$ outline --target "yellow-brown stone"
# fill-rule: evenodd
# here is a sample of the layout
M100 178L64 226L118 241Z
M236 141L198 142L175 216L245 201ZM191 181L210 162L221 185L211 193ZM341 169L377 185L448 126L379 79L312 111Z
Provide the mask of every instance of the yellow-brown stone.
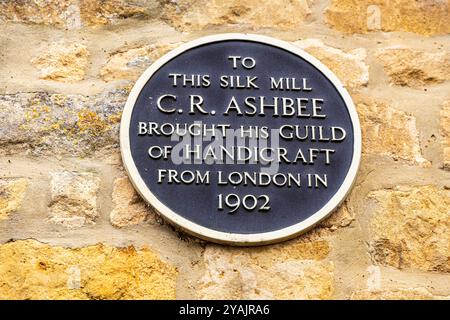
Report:
M40 70L40 79L59 81L62 82L73 82L83 80L84 78L88 62L89 53L85 45L76 43L54 42L48 46L42 54L32 59L32 64Z
M336 48L325 45L321 40L315 39L309 39L295 42L293 43L312 55L319 60L334 72L339 79L343 82L344 86L354 89L367 85L369 80L369 68L365 61L367 54L365 49L360 48L351 50L346 52Z
M377 59L383 64L384 70L388 76L391 83L395 85L406 86L418 88L428 85L438 84L450 80L450 53L445 51L435 52L422 51L401 47L387 48L378 50L376 54Z
M71 29L77 29L87 25L95 25L112 24L121 19L132 17L148 16L150 10L155 8L159 5L149 3L143 6L132 0L36 0L32 1L22 0L15 0L13 1L0 1L0 21L7 21L38 24L49 25Z
M133 4L132 1L116 0L80 0L79 4L80 8L80 15L83 22L87 25L94 25L111 24L117 20L131 17L146 16L148 11L145 7L138 4Z
M145 248L138 250L132 247L118 248L100 244L74 249L48 245L32 240L12 242L0 245L0 299L175 299L176 268L161 260L151 248Z
M450 190L440 188L436 186L428 185L414 187L406 186L398 187L393 190L380 190L370 193L369 197L375 199L379 205L371 224L373 235L370 244L373 259L380 264L399 268L418 269L426 271L450 272Z
M76 16L76 9L73 8L74 0L68 0L32 1L20 0L14 1L0 1L0 20L19 22L42 24L60 26L66 26L66 18L70 18L74 13Z
M23 200L24 195L28 185L28 180L24 178L16 178L12 179L0 179L0 220L6 219L10 214L16 211L21 207Z
M443 106L440 113L441 118L440 123L440 131L442 136L443 158L443 165L445 169L450 169L450 101L446 101Z
M423 35L431 35L446 34L450 33L450 8L448 0L433 1L423 0L418 1L402 0L332 0L330 5L326 10L326 21L332 27L340 31L348 33L363 33L371 31L383 31L387 32L396 31L412 32Z
M152 63L166 53L177 46L179 44L152 44L150 45L140 46L129 48L122 48L111 54L107 61L102 67L100 71L100 75L103 80L108 82L119 79L136 80L143 71Z
M300 0L296 1L282 0L278 1L264 0L250 0L246 1L234 0L227 1L217 0L208 1L206 0L181 0L174 2L169 2L164 8L164 18L175 27L184 31L189 31L202 30L209 26L224 25L233 25L240 24L250 26L254 28L272 28L286 30L297 27L305 21L311 12L310 8L313 0Z
M69 228L81 227L86 223L94 223L99 214L97 207L97 196L100 186L100 179L95 173L87 172L60 171L51 173L51 193L50 214L51 216L50 221L54 223L63 225Z
M117 227L122 227L139 224L147 219L149 215L155 215L136 192L128 178L123 177L115 179L114 183L112 196L113 208L110 215L111 224Z
M360 120L362 133L363 145L363 154L372 154L388 156L396 160L402 160L425 167L430 166L430 162L423 158L421 150L416 122L415 118L407 113L396 109L390 106L385 101L379 101L365 97L356 97L355 101Z
M317 227L327 228L333 231L337 230L339 228L345 227L350 225L355 219L354 211L348 204L346 200L342 205L338 208L327 218L322 221Z
M270 247L240 249L223 247L212 245L207 247L204 254L204 258L206 266L206 273L200 281L199 297L206 299L330 299L334 292L334 263L324 260L328 254L329 250L328 243L324 241L301 242L297 241Z

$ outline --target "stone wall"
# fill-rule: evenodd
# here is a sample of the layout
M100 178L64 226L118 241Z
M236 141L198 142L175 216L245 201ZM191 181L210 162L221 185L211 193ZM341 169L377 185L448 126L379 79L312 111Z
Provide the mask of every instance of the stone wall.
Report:
M449 299L450 293L450 0L226 0L0 0L0 298L163 299L210 298L235 299L273 298L300 299ZM141 200L129 183L121 163L118 141L118 130L121 113L130 88L141 72L165 52L197 37L224 32L241 32L267 35L289 41L311 53L332 69L348 88L357 106L363 132L363 156L357 182L343 206L312 231L288 242L258 248L235 248L204 242L180 232L169 225Z

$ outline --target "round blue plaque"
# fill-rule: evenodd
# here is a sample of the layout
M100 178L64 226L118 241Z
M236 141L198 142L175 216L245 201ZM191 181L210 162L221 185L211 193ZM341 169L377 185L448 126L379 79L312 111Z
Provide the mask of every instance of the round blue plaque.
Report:
M145 71L134 86L127 101L121 121L120 138L123 163L134 186L144 199L173 224L196 236L216 242L240 245L253 245L270 243L290 238L309 229L332 212L345 198L355 179L361 156L361 138L359 121L351 98L341 83L331 71L315 58L289 43L264 36L237 34L224 34L201 38L183 45L160 58Z

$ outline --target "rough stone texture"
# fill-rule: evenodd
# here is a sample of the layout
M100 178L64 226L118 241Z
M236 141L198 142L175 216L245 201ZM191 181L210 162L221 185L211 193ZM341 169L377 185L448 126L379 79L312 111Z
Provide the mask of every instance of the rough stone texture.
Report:
M100 185L100 178L93 173L89 172L75 172L66 171L62 172L55 172L51 174L51 202L49 206L51 215L50 221L54 223L61 224L69 228L74 228L82 226L86 223L93 223L98 216L97 201L97 196Z
M378 50L376 56L383 65L385 71L389 77L391 83L396 85L405 86L409 86L415 88L441 83L450 80L450 53L446 51L434 52L420 51L402 47L396 47L394 48L386 48Z
M40 77L41 79L65 82L71 82L83 80L84 78L88 62L89 53L86 46L77 43L55 42L49 45L41 55L32 59L31 63L40 70Z
M101 244L75 249L51 246L32 240L9 242L0 246L0 299L175 299L175 283L177 276L176 269L159 258L152 249L148 248L137 250L133 247L123 248L116 248Z
M372 222L373 238L370 243L372 259L380 264L402 268L418 269L426 271L450 272L450 190L444 189L431 185L414 187L404 186L391 190L380 190L372 192L369 197L374 199L380 204Z
M410 163L426 167L430 165L429 161L423 158L419 141L415 118L405 112L392 108L385 102L369 98L356 98L356 103L361 125L363 144L363 153L370 154L385 155L391 157L396 160L404 160Z
M137 193L127 177L124 177L115 179L112 196L113 208L110 215L111 224L117 227L122 227L139 224L147 219L150 215L154 217L155 215Z
M14 178L10 179L0 179L0 220L6 219L12 213L16 211L21 207L24 195L26 190L29 183L28 179L22 178Z
M344 86L351 88L357 88L367 85L369 80L369 68L365 61L367 55L366 50L362 48L352 50L347 52L325 45L320 39L308 39L293 43L312 55L323 63L334 72L339 79L343 82Z
M366 290L362 290L354 292L349 299L356 300L430 300L434 299L433 295L429 291L424 288L408 288L406 289L398 289L388 290L390 289L382 290L372 290L374 291Z
M323 228L327 228L333 231L337 230L337 229L349 226L355 219L355 214L353 210L346 201L340 206L340 207L327 218L318 225Z
M84 156L105 148L117 147L118 141L118 125L123 107L125 103L128 92L127 90L116 90L92 96L54 94L45 92L12 94L8 95L0 95L0 121L2 125L0 129L0 154L8 154L25 153L38 155L47 154L51 155L58 154L67 154Z
M7 21L28 23L49 25L71 29L77 29L85 25L94 25L113 24L122 19L132 17L145 17L149 15L151 10L155 9L158 5L156 1L134 0L38 0L34 1L18 0L2 0L0 3L0 21Z
M207 272L200 281L199 294L200 298L209 299L326 299L331 297L333 293L334 269L333 263L324 260L329 250L328 245L324 240L315 242L299 242L275 246L269 248L247 249L235 249L216 246L208 246L205 251L204 256Z
M261 1L153 0L0 0L0 209L0 298L66 298L99 299L175 298L184 299L209 298L237 299L241 298L370 299L407 298L450 299L448 196L450 185L449 78L450 26L447 0L353 0L265 0ZM352 95L362 124L363 156L353 189L340 208L305 234L285 243L252 248L220 246L192 237L169 225L141 201L125 176L119 148L119 121L130 89L140 73L168 50L201 36L231 32L253 33L270 36L297 45L320 60L334 72ZM52 173L71 173L76 177L63 179L61 197L56 191L52 200ZM381 12L379 25L376 18L377 5ZM258 91L250 90L244 95L259 95ZM292 70L300 76L302 70Z
M440 129L442 137L443 159L443 165L445 169L450 169L450 100L446 101L442 107L440 114L441 118L440 123Z
M64 26L69 25L68 21L77 19L77 15L79 15L79 11L73 5L74 1L59 0L47 1L28 1L24 0L12 1L4 0L0 2L0 19L7 21L31 23Z
M210 26L243 24L248 25L254 28L272 28L286 30L296 27L302 24L311 13L310 8L313 0L300 0L296 1L282 0L276 2L269 0L251 0L247 1L233 0L229 1L215 0L210 1L204 0L181 0L174 2L169 2L165 5L163 17L175 27L184 31L190 31L201 30Z
M122 48L112 53L100 71L101 78L105 81L111 81L119 79L136 80L149 65L169 51L180 44L168 44L158 43L154 44L141 46Z
M88 25L95 25L110 24L116 22L117 20L132 17L144 17L149 14L147 6L152 8L156 7L156 1L140 0L135 1L123 0L80 0L80 15L83 22Z
M330 5L326 10L326 19L328 24L332 27L340 31L347 33L364 33L370 31L399 31L412 32L424 35L431 35L446 34L450 33L450 25L449 4L448 0L421 0L417 1L403 0L332 0Z

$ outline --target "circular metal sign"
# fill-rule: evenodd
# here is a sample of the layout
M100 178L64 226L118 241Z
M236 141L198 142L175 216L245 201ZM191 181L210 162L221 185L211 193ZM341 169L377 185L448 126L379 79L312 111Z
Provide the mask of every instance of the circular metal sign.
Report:
M353 102L341 83L332 72L315 58L289 43L264 36L237 34L224 34L205 37L185 44L165 55L150 66L137 81L128 98L121 121L120 140L123 162L134 187L157 211L171 222L192 234L211 241L240 245L266 244L290 238L309 229L332 212L343 200L354 182L360 161L361 147L360 126Z

